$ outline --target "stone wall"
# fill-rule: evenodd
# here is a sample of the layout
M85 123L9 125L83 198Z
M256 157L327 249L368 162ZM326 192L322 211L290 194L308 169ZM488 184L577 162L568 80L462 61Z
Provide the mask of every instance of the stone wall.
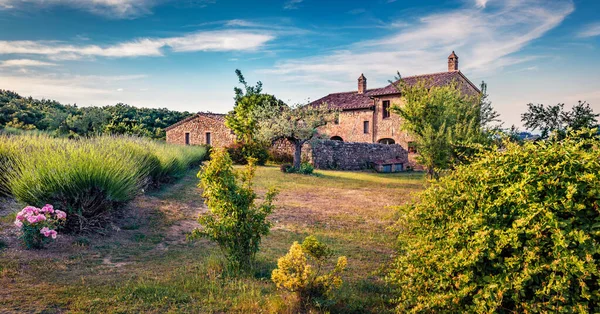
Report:
M399 145L387 145L372 143L345 142L325 140L326 141L316 141L312 142L307 152L308 158L315 168L320 169L355 170L360 170L372 168L374 162L378 161L394 159L401 160L403 163L408 164L408 153L404 148Z
M166 139L167 143L186 145L185 141L186 133L189 133L189 145L198 145L207 144L207 133L210 133L210 144L215 147L225 147L234 143L235 137L232 133L231 130L226 127L223 120L218 115L203 115L199 114L199 115L181 122L166 130Z

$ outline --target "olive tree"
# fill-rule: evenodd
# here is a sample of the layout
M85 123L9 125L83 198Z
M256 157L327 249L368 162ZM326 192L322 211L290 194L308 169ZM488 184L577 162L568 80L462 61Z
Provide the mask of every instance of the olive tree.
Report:
M278 107L264 107L257 113L260 117L258 124L259 126L257 135L260 139L273 142L282 139L288 140L294 147L294 168L299 169L301 164L301 154L303 145L307 142L318 137L318 128L334 121L339 111L326 105L318 106L314 106L308 105L291 107L286 105Z

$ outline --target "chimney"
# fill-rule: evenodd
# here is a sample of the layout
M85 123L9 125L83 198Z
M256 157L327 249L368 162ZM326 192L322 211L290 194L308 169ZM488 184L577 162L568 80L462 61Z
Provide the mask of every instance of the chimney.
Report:
M367 81L366 77L362 74L361 75L358 79L358 94L364 94L367 89Z
M454 72L459 70L458 67L458 57L453 50L452 52L448 58L448 72Z

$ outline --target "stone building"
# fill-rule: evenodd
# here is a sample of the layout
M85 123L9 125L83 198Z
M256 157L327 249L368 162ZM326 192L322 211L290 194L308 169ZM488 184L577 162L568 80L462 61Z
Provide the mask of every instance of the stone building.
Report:
M204 144L221 147L228 146L234 143L235 137L232 131L225 126L225 114L205 113L202 112L178 122L166 128L166 141L169 143L185 145L202 145Z
M394 105L402 106L401 93L396 86L399 82L393 83L381 88L367 89L367 78L362 74L358 79L358 88L354 91L330 94L311 103L311 105L321 105L326 104L337 108L341 110L338 121L327 125L319 129L320 133L326 134L330 139L349 142L360 142L390 144L399 144L413 154L415 151L410 138L407 133L401 130L401 118L390 111L390 107ZM458 68L458 56L453 52L448 58L448 71L436 73L404 77L403 81L410 86L423 80L427 86L442 86L454 82L458 84L464 94L477 95L480 91Z
M362 75L358 79L358 88L354 91L330 94L309 104L315 106L326 104L341 109L338 121L319 128L320 133L335 141L362 143L355 145L345 145L321 144L314 148L307 148L308 159L318 166L346 169L354 169L361 165L373 163L377 160L395 160L414 168L419 168L414 161L416 151L409 135L401 129L401 118L389 110L392 105L402 106L401 93L397 87L398 81L381 88L368 89L366 76ZM209 144L218 147L225 147L234 143L235 137L232 131L225 126L225 114L199 113L166 128L166 142L185 145ZM458 69L458 56L453 52L448 58L448 71L407 77L402 78L407 85L414 85L421 81L430 87L456 83L465 95L478 95L481 91ZM273 149L281 153L289 154L293 151L291 145L284 139L274 143ZM377 143L396 146L386 148L378 147Z

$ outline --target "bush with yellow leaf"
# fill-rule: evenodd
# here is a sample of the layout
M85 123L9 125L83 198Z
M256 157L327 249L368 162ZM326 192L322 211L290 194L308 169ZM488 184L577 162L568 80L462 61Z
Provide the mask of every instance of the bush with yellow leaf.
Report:
M345 256L339 257L335 266L331 271L324 273L327 261L333 256L332 250L325 244L318 241L314 236L310 236L305 239L301 245L297 242L293 243L288 253L278 260L278 268L272 271L272 279L278 288L296 293L303 307L314 305L318 307L326 306L331 300L333 296L333 292L340 287L342 283L341 274L345 269L347 265L347 260Z

